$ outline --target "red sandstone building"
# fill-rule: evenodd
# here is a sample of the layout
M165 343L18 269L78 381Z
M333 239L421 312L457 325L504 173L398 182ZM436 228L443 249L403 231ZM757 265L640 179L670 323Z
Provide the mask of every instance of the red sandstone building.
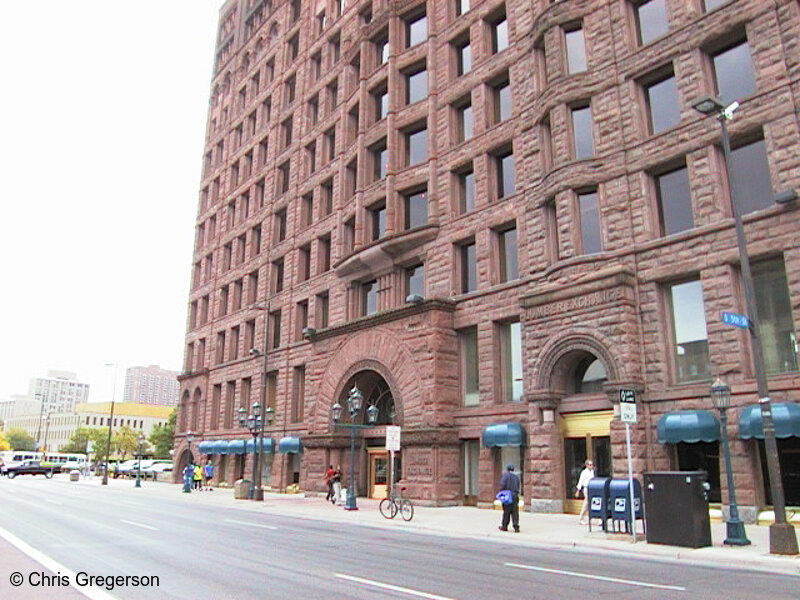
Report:
M635 389L639 403L633 441L634 471L704 468L710 472L712 501L727 501L709 386L721 374L734 391L729 430L739 501L745 520L770 503L760 434L749 418L757 401L748 333L721 322L721 311L745 313L730 194L718 123L691 108L706 93L742 103L730 124L733 169L752 259L787 504L800 506L800 379L796 333L800 324L800 205L774 203L775 195L799 188L800 4L790 0L588 0L284 1L230 0L221 8L200 199L176 453L187 461L186 431L195 432L190 452L213 458L219 479L231 482L253 471L248 431L238 426L237 410L265 396L276 419L266 430L265 486L321 491L327 464L349 465L349 432L332 427L331 410L355 385L378 411L377 425L359 432L356 466L359 495L382 496L387 478L386 424L403 427L399 469L409 496L429 504L489 504L505 463L514 462L522 475L526 507L536 511L572 511L574 486L584 458L593 457L600 474L625 475L625 437L617 406L620 389Z

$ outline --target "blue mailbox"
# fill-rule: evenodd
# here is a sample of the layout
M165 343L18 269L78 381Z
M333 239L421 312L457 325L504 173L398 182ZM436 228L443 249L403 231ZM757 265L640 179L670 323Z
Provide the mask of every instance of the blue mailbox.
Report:
M587 490L589 514L589 531L591 531L592 519L600 519L602 528L605 532L607 529L607 522L610 517L609 496L609 491L611 479L607 477L595 477L588 482Z
M612 521L615 531L618 531L620 523L625 523L625 532L631 533L629 525L632 521L631 517L630 496L630 484L628 479L614 479L610 482L609 491L609 507ZM641 486L639 481L633 478L634 498L634 519L641 519L643 522L644 517Z

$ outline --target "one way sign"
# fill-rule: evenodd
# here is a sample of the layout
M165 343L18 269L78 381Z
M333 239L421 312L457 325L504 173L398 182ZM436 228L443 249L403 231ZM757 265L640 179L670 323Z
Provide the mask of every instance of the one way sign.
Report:
M636 423L637 421L635 390L628 390L622 389L619 391L620 407L620 421L626 423Z

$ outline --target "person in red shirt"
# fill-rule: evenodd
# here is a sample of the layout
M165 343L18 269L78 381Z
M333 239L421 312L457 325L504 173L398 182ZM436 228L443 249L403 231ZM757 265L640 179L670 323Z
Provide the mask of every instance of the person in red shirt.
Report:
M326 501L335 502L334 490L333 485L333 481L336 475L336 471L334 469L332 465L329 465L325 473L324 481L327 485L328 491L327 490Z

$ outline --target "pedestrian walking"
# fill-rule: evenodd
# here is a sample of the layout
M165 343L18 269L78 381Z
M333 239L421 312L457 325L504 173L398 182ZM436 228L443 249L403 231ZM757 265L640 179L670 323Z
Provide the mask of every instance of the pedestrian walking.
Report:
M186 465L183 471L183 493L190 493L191 491L194 473L194 464L190 462Z
M213 489L212 485L212 481L214 474L214 467L211 460L209 459L203 469L203 472L205 480L205 486L207 490L212 491Z
M508 531L509 520L512 524L515 532L520 532L519 521L519 506L520 478L514 471L514 464L508 464L507 469L501 478L500 482L500 486L501 493L505 491L510 493L510 503L503 503L503 514L501 524L498 528L502 531Z
M324 480L326 484L327 488L326 501L330 501L334 498L333 479L335 475L335 471L332 465L329 465L325 473Z
M332 481L333 495L330 501L334 504L336 504L340 501L341 495L341 485L342 473L340 465L337 465L334 471L334 476L333 474Z
M197 463L194 467L193 473L194 489L200 491L203 489L202 483L203 479L203 471L202 467Z
M587 523L587 519L589 506L588 489L588 484L591 479L595 477L595 472L594 465L592 460L586 460L584 469L581 472L578 480L575 494L576 498L583 498L583 502L579 518L579 523L583 525Z

